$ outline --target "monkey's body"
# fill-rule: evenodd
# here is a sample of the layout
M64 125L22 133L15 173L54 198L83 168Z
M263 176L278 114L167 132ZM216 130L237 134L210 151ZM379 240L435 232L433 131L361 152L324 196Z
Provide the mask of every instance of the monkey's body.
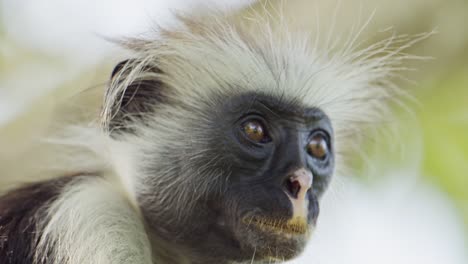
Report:
M0 258L4 264L36 263L153 263L148 238L145 234L142 220L138 212L122 195L121 191L111 184L103 180L102 176L88 175L76 175L33 184L17 189L3 196L0 202L0 233L2 237L0 241ZM48 231L51 236L58 231L67 241L58 242L64 254L58 256L50 247L57 246L49 243L52 237L40 236ZM68 229L71 224L75 225L75 229ZM56 212L61 212L59 217L54 216ZM160 263L171 263L169 260Z
M34 234L40 232L40 227L37 222L45 218L45 206L56 198L62 188L70 179L60 179L44 183L33 184L16 190L3 196L0 203L0 258L3 263L33 263L33 256L37 242Z
M214 14L205 19L181 18L184 24L181 29L161 32L161 40L130 41L123 44L135 51L135 57L118 65L114 71L103 104L102 125L107 151L102 151L102 156L119 156L109 161L110 166L90 175L77 175L34 184L11 191L0 198L0 259L2 264L32 263L36 264L129 263L225 263L281 261L293 258L303 250L318 217L318 200L328 185L336 162L340 165L346 139L357 140L362 123L372 123L387 113L384 101L392 98L393 86L383 80L406 57L388 47L392 40L353 52L353 38L340 53L311 47L307 39L287 32L274 33L268 24L259 23L256 31L221 14ZM81 138L77 144L84 145Z

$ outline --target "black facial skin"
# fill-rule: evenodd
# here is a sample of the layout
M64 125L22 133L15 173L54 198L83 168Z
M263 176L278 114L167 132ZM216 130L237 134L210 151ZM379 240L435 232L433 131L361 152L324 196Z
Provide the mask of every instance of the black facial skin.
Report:
M315 225L319 212L318 200L328 185L334 168L333 133L329 119L320 109L303 107L299 103L261 94L244 94L230 98L220 98L219 110L213 111L209 133L213 136L212 145L207 147L213 152L206 154L206 162L220 156L215 168L211 168L222 172L226 179L222 191L206 195L207 200L198 201L196 212L192 214L189 222L176 223L172 220L170 224L155 220L156 216L142 206L142 210L150 226L157 226L154 231L163 239L174 241L178 245L184 245L191 260L202 263L225 263L229 260L240 261L253 260L258 261L287 260L295 257L301 253L309 237L310 232L292 234L279 231L262 228L252 223L251 219L260 219L283 224L293 216L292 204L286 193L285 182L294 171L305 167L313 173L313 183L307 194L309 200L307 222L309 231ZM307 144L313 134L318 132L326 138L329 152L323 159L313 158L307 151ZM252 120L262 123L269 139L261 142L256 142L246 136L243 125Z

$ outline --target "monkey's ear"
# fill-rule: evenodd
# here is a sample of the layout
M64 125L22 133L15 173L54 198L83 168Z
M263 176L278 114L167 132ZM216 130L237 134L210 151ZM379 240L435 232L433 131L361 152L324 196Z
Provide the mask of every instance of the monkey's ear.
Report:
M158 77L162 73L159 68L152 66L143 66L139 65L138 61L134 59L130 59L118 63L113 70L111 76L111 81L106 93L103 111L104 124L105 128L112 132L131 132L135 126L135 122L139 122L144 121L144 117L155 109L155 106L163 100L162 83Z
M127 64L128 66L134 63L135 61L132 59L128 59L123 61L122 61L117 64L114 68L111 74L111 79L113 79L119 72L120 74Z

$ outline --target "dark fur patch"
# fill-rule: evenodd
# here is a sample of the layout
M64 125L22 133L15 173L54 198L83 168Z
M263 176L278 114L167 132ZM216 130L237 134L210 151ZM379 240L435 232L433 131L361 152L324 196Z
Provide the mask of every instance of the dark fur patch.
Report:
M76 175L28 185L11 191L0 197L0 263L5 264L20 264L33 263L34 252L38 242L37 235L41 228L37 222L45 217L46 207L57 198L61 191L71 180L75 179ZM48 252L42 252L44 255Z
M112 119L109 125L109 130L115 132L125 132L132 131L132 126L131 122L137 120L142 120L145 115L153 110L156 105L164 100L162 89L163 83L154 77L153 79L139 79L134 81L129 85L126 88L123 94L117 98L121 99L121 102L115 102L114 107L115 111L112 115ZM117 83L124 81L125 79L132 70L131 65L136 61L132 60L126 60L117 64L112 73L111 78L118 78ZM160 74L161 72L158 68L146 66L147 67L143 67L142 72L151 73L156 73Z

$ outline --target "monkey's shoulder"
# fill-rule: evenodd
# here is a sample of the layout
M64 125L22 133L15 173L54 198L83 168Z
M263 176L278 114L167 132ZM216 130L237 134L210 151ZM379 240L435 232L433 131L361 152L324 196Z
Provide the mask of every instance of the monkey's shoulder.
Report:
M50 204L59 196L63 188L69 183L75 179L75 177L64 177L47 181L30 184L11 190L0 196L0 263L8 264L25 263L33 263L33 257L38 240L38 235L41 231L41 220L46 218L46 207Z

